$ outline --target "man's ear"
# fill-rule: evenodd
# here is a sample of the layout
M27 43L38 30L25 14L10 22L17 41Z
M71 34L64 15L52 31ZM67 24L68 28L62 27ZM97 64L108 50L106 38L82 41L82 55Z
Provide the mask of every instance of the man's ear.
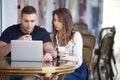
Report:
M20 23L21 21L21 15L19 15L18 18L17 22Z

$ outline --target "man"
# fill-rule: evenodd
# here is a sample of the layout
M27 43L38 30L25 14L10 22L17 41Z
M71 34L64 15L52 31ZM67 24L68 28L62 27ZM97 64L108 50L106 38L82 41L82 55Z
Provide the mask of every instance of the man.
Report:
M22 9L21 13L21 17L20 19L21 23L19 24L13 25L9 27L1 34L0 41L0 57L7 56L11 56L10 51L11 53L11 48L10 48L11 46L10 41L13 40L42 40L43 42L43 48L45 53L46 53L43 58L43 61L52 61L52 57L56 57L57 54L56 51L55 51L51 41L50 37L48 33L44 28L40 28L39 26L35 25L36 23L37 17L37 13L34 7L30 6L26 6Z
M21 13L21 17L20 19L21 23L19 24L13 25L7 28L2 34L0 38L0 57L6 56L10 56L11 49L10 48L10 44L11 46L10 41L13 40L42 40L43 42L43 47L46 54L44 55L43 60L46 61L51 61L53 56L56 57L56 53L52 44L51 41L50 37L48 33L44 28L40 28L39 26L35 25L36 23L37 17L37 13L34 7L30 6L26 6L22 9Z

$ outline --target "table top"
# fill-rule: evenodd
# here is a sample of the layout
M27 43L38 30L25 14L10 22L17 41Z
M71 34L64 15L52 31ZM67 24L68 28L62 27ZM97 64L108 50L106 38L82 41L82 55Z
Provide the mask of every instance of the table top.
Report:
M39 68L51 66L52 67L56 67L69 66L74 66L74 63L69 61L61 61L57 59L54 60L50 62L36 61L13 61L8 57L3 57L1 58L0 59L0 68L4 67L5 69L6 67L13 68L21 68L19 67L24 68L22 67L27 68Z
M0 58L0 71L2 74L13 75L23 75L23 74L28 76L28 75L32 76L36 76L37 74L37 76L41 74L43 74L47 77L48 77L52 76L50 75L54 73L57 74L55 73L61 74L65 74L73 72L75 67L73 64L73 62L64 61L60 61L57 59L53 61L49 62L44 62L40 61L42 62L30 61L11 61L10 58L7 58L4 57Z

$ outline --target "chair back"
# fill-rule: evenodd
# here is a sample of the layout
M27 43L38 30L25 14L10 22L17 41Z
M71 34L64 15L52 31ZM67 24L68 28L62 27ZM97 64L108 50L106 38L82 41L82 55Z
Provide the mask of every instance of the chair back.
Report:
M113 38L114 38L116 31L115 26L111 27L102 28L102 30L100 32L98 45L100 46L101 44L101 42L104 36L109 32L113 32Z
M112 41L111 48L112 46L110 54L111 53L112 54L112 58L115 65L116 63L116 61L114 57L113 51L112 47L113 48L114 43L114 39L116 31L115 26L111 27L109 27L103 28L100 32L99 38L98 49L95 50L96 55L97 54L101 54L100 50L101 52L101 50L104 51L102 48L103 48L102 45L103 47L106 43L107 44L106 42L103 46L103 39L106 34L107 37L107 34L112 34ZM109 40L108 39L108 41L109 41ZM107 52L106 51L106 53L107 53Z
M89 69L90 65L92 57L92 52L91 48L87 47L84 47L83 50L83 60L87 65Z
M113 45L113 33L112 32L108 32L103 38L102 42L101 43L100 50L100 54L101 56L99 57L106 58L111 56L109 56L110 54L110 50L112 49Z
M87 34L91 33L88 28L88 25L86 23L82 22L76 22L76 24L75 22L73 26L75 27L73 27L74 29L82 34L86 34L87 32Z
M85 46L92 48L90 49L94 49L96 41L95 36L91 34L82 34L83 42L83 47L87 47Z

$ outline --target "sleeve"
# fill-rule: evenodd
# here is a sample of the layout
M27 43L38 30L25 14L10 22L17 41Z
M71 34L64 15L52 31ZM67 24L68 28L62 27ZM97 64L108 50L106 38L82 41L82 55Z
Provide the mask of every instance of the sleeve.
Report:
M73 55L78 57L79 61L77 64L78 67L82 64L83 60L82 56L83 42L81 34L78 32L77 31L74 35L73 41L74 41Z
M10 41L10 36L11 32L10 34L10 28L7 28L1 35L0 40L7 43L10 43L11 39Z
M42 35L43 33L42 38L43 36L42 40L43 38L43 43L48 42L52 42L50 36L48 32L43 28L43 32Z

